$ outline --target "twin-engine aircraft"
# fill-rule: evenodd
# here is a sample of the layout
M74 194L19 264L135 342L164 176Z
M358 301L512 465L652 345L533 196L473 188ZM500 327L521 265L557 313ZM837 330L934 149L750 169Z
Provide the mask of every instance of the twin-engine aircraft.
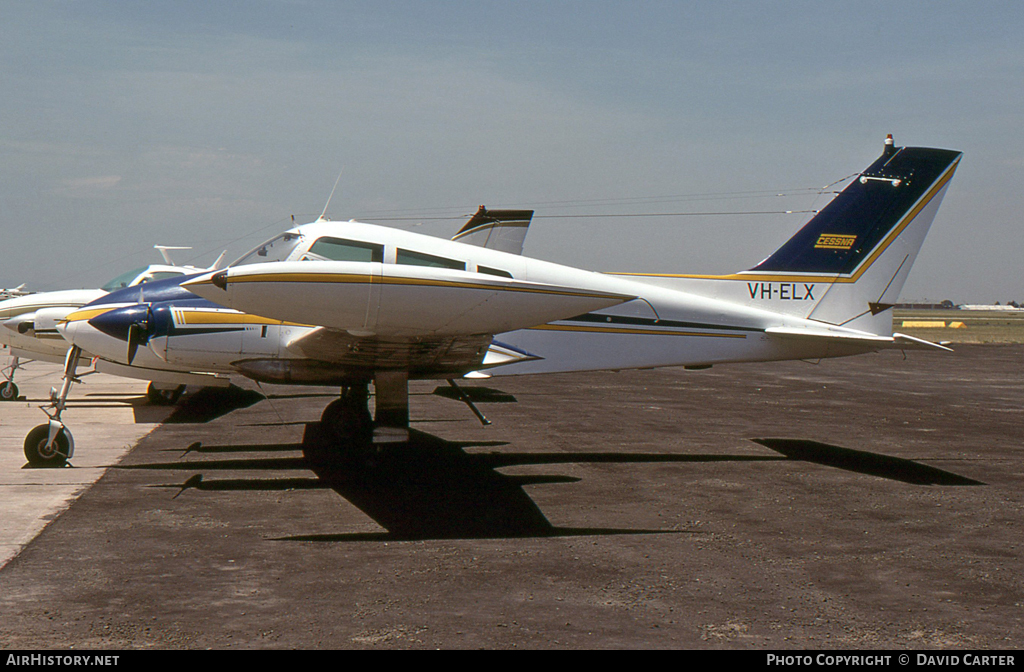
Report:
M97 289L74 289L35 293L21 292L0 302L0 345L9 346L12 357L11 364L0 372L4 379L0 384L0 401L12 401L18 398L19 390L13 379L22 359L64 363L70 346L57 331L57 323L79 308L112 292L170 278L180 279L184 276L218 268L223 255L211 266L205 269L189 265L177 266L170 257L168 250L181 250L190 248L155 245L166 263L149 265L122 273ZM150 400L159 403L172 403L182 393L177 384L162 386L158 383L149 387L148 394Z
M528 258L510 251L436 238L359 222L315 222L294 228L260 246L225 269L148 286L144 297L128 289L108 296L68 316L57 328L75 346L127 367L232 373L267 382L342 386L341 397L324 409L322 425L341 439L339 445L400 442L408 439L408 381L556 372L677 366L703 368L720 363L840 357L891 348L943 347L893 332L890 308L895 303L962 155L950 150L893 146L890 136L881 155L783 246L752 269L720 276L592 272ZM33 462L63 461L69 456L67 430L58 420L35 429L26 442L26 456ZM375 388L375 418L368 411L368 385Z

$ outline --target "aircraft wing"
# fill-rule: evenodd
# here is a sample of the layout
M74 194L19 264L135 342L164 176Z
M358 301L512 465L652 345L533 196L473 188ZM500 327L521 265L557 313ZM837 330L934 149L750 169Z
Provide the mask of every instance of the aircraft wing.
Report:
M488 210L483 204L451 240L487 248L514 254L521 254L524 242L534 211L530 210L510 210L504 209Z
M540 358L534 355L493 341L489 335L453 337L383 339L376 337L358 337L341 330L319 327L303 332L285 344L286 349L299 356L352 370L371 371L395 369L408 370L414 378L417 374L434 375L440 372L463 373L467 370L481 369Z
M364 262L309 261L305 262L279 262L233 267L185 282L182 286L210 301L247 313L295 323L326 327L344 331L356 337L378 337L384 339L430 339L494 334L526 328L613 306L636 297L594 289L515 280L495 275L434 267Z
M303 333L284 345L289 351L302 357L335 365L350 370L368 371L387 370L407 370L413 378L419 373L434 374L441 372L459 373L478 367L487 353L491 340L489 335L477 336L417 338L399 338L359 337L342 330L319 327Z

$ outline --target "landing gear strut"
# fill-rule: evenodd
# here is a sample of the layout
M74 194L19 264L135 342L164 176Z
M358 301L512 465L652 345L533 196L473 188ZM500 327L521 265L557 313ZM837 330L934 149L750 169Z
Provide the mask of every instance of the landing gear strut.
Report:
M19 392L18 388L13 381L14 374L19 367L19 358L14 355L9 366L5 368L1 372L6 380L0 384L0 401L13 401L17 399Z
M73 383L80 382L76 372L82 350L77 346L71 346L66 356L64 373L60 390L51 388L50 404L40 407L51 418L48 423L33 428L26 437L23 453L30 464L38 466L64 466L74 453L74 438L61 421L61 415L66 405L66 399Z

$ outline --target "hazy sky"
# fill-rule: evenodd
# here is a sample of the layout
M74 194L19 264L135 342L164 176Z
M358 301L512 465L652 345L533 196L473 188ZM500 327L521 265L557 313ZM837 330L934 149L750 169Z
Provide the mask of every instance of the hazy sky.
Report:
M605 2L601 1L351 2L280 1L213 2L0 2L0 287L26 283L34 290L97 286L122 271L158 260L153 244L193 246L175 260L207 265L225 248L233 258L296 221L316 219L340 171L342 176L327 216L381 222L449 238L478 205L532 207L538 213L526 242L526 254L596 270L727 274L756 265L805 222L809 214L738 214L821 208L830 198L817 190L868 166L880 153L886 132L899 144L959 149L966 154L903 293L904 300L1024 301L1021 222L1024 198L1024 4L1018 2ZM660 217L600 217L608 214L734 212Z

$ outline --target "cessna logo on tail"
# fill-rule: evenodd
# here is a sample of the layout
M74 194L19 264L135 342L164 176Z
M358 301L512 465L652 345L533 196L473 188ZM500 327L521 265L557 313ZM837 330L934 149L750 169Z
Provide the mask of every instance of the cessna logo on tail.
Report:
M852 248L857 237L856 235L824 234L823 232L815 244L815 248L848 250Z

